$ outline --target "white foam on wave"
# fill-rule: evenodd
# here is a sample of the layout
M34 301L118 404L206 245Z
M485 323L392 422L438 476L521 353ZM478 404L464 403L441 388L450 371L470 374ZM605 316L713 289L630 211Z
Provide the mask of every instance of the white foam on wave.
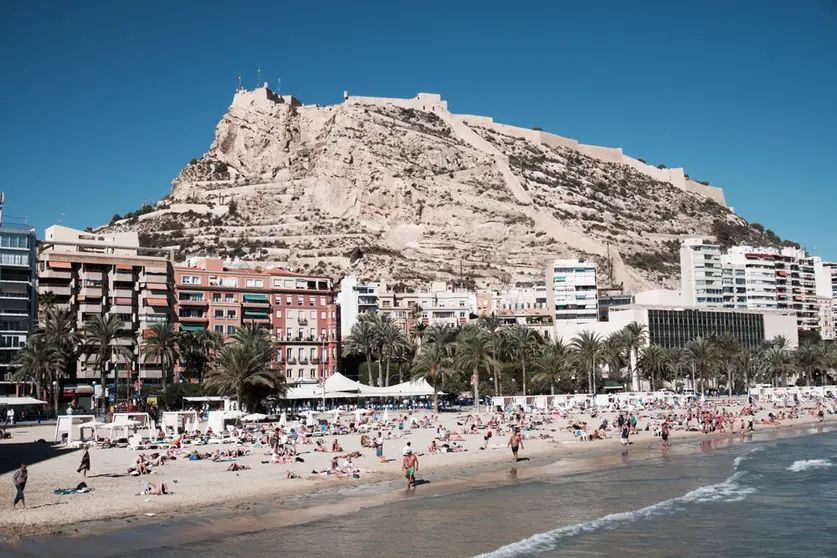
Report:
M561 540L585 533L616 529L622 525L680 511L683 504L714 502L735 502L743 500L746 496L755 492L754 488L742 486L739 481L745 473L737 472L722 483L700 487L682 496L674 498L637 510L611 514L587 522L554 529L502 547L492 552L480 555L475 558L514 558L520 556L528 556L553 550Z
M825 459L812 459L810 460L800 460L796 461L786 469L789 471L794 472L800 472L812 469L828 468L834 466L831 462Z
M734 467L734 471L737 471L742 462L750 458L751 454L763 451L767 446L759 446L754 448L735 458L733 463Z

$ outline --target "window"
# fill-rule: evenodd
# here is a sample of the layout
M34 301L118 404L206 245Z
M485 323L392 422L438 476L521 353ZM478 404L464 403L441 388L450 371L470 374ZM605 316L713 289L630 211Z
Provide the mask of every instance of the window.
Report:
M282 361L282 352L281 350L277 350L276 353L276 362L281 363Z
M312 296L310 296L309 299L309 306L315 306L316 302L316 297Z
M282 328L276 328L276 337L277 339L281 339L282 335Z
M317 318L317 313L315 310L311 310L313 311L310 311L310 319L312 320L316 320Z
M214 312L214 317L217 319L223 319L224 317L224 310L222 309L215 309Z
M184 275L181 279L181 283L184 284L196 284L194 285L200 284L200 276L190 276Z
M321 329L321 338L323 338L323 340L326 336L326 329L322 328L324 329Z
M227 310L227 311L226 315L227 319L235 319L237 316L237 311L235 310Z
M311 361L315 361L313 360L317 358L317 349L315 348L311 348L310 351L310 357Z
M294 288L294 284L293 280L288 280L287 278L284 282L284 287L287 288Z
M235 302L235 299L233 294L225 294L225 302L227 303L231 303Z
M316 339L316 329L312 327L311 329L310 327L310 338L312 339Z
M303 306L304 304L304 296L298 296L297 299L297 303L299 306Z
M230 335L234 335L236 330L236 326L232 325L228 325L227 328L227 334Z
M304 370L305 369L299 369L297 378L301 379L303 378Z
M320 314L320 318L322 319L326 319L327 313L324 311L323 310Z
M276 295L275 298L275 304L277 305L281 305L282 298L281 295Z
M292 305L292 295L287 295L286 298L286 305Z
M222 325L218 325L214 326L214 331L217 333L223 334L224 332L224 326Z
M25 249L29 248L29 237L22 235L14 235L4 234L0 236L0 247L5 248L20 248Z
M324 296L320 296L320 305L326 305L326 297Z
M465 317L465 312L460 312L459 315L460 318L465 318L466 316Z
M305 349L302 348L298 349L298 357L301 362L304 358L304 350Z
M286 351L286 359L287 361L291 361L293 359L292 348L287 348Z
M311 369L310 372L310 378L316 378L316 369Z
M221 294L219 293L214 293L212 297L212 301L216 303L220 303L221 301Z
M263 286L263 280L261 279L256 279L248 278L245 282L246 287L255 288L262 288Z
M280 310L276 310L275 316L277 317L275 318L282 318L282 311Z
M286 377L288 378L292 378L293 372L293 370L289 368L286 372Z
M238 277L222 277L220 280L220 285L227 287L238 287Z

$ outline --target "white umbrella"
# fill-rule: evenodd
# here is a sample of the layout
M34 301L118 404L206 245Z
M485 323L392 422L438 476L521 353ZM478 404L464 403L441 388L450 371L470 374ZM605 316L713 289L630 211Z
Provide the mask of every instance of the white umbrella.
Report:
M98 428L103 427L111 423L105 423L100 421L96 419L93 419L95 420L84 423L80 425L80 428Z
M389 420L388 409L385 409L385 411L382 418L382 422L386 423Z
M256 422L265 420L268 416L260 413L254 413L249 415L244 416L240 419L243 421L250 422Z
M287 422L286 412L282 412L280 416L279 422L279 426L282 427L286 426Z

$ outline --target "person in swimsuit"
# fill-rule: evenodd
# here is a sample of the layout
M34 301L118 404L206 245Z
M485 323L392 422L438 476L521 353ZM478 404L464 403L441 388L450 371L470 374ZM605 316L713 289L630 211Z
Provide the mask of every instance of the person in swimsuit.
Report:
M523 448L522 439L519 429L515 429L514 432L510 438L507 446L512 448L511 449L516 463L519 461L518 450Z
M661 434L662 442L662 449L668 449L669 428L668 419L662 425L662 430Z
M86 479L87 473L90 469L90 459L88 446L84 444L82 457L80 465L76 472L82 473L84 478Z
M404 472L407 479L407 489L409 489L411 485L415 485L415 474L418 470L418 458L413 454L412 450L408 448L402 464L402 469Z

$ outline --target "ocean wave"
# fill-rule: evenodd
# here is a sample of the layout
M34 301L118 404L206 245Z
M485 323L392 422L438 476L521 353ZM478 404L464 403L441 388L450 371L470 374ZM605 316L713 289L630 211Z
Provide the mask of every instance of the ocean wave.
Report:
M828 468L834 466L831 462L825 459L812 459L810 460L800 460L796 461L786 469L789 471L794 472L800 472L812 469Z
M739 481L745 473L737 472L723 482L695 489L682 496L663 501L641 509L611 514L587 522L554 529L502 547L492 552L480 555L475 558L512 558L532 555L555 550L561 540L583 534L603 530L613 530L625 524L681 511L683 504L689 504L713 502L735 502L743 500L746 496L755 492L755 488L743 486Z
M734 471L737 471L742 462L750 458L751 454L759 452L764 450L767 446L759 446L754 448L735 458L733 463L734 467Z

